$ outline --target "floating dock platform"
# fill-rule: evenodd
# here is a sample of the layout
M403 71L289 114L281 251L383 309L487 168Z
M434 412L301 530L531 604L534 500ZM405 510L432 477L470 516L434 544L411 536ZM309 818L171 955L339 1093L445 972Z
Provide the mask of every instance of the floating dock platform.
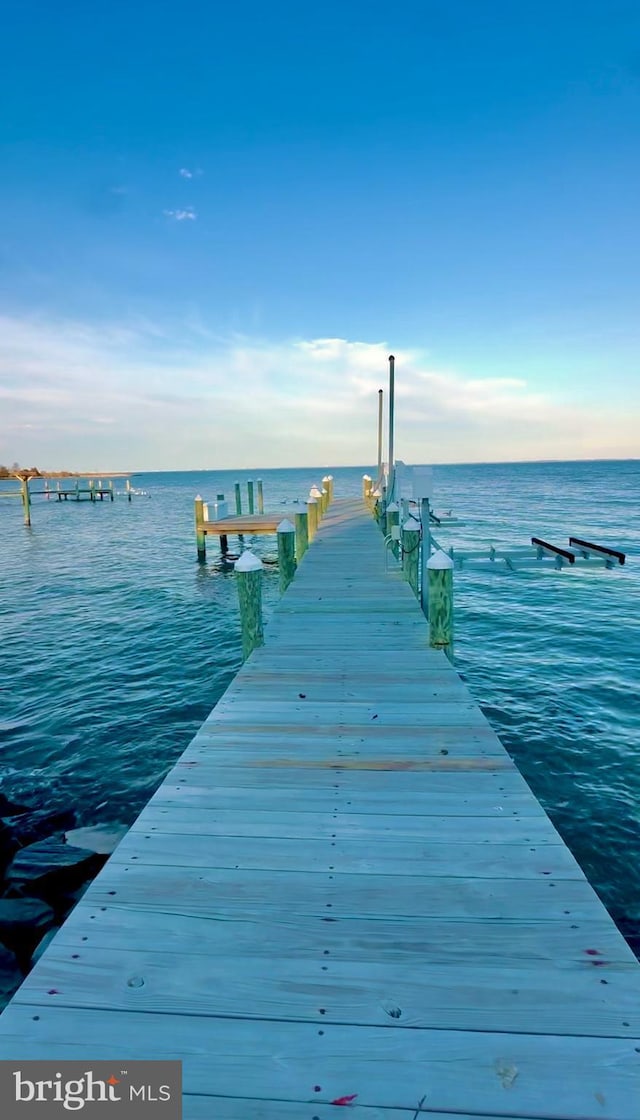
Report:
M266 645L253 653L0 1018L0 1058L183 1059L185 1120L328 1120L344 1111L358 1120L537 1118L543 1120L637 1120L640 1113L640 965L448 659L428 647L427 627L415 597L398 572L386 572L383 539L361 501L334 502L266 630Z

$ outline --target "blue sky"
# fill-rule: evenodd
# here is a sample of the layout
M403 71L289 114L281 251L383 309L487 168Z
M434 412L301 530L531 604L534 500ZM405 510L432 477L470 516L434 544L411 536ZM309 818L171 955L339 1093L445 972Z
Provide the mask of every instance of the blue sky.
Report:
M639 456L640 9L635 1L410 0L327 3L193 3L24 0L5 9L0 74L0 214L0 458L51 467L133 469L361 463L375 458L375 413L389 350L398 356L398 454L408 462Z

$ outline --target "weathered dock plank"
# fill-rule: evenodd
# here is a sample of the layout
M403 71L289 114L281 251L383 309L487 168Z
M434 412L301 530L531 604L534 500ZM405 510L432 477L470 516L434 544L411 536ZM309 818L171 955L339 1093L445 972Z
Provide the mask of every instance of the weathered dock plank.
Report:
M566 1120L599 1116L605 1120L636 1120L638 1056L633 1039L564 1035L375 1027L183 1015L134 1011L124 1012L61 1005L60 1001L34 1022L34 1005L13 1003L4 1028L3 1046L14 1051L29 1036L29 1057L115 1059L125 1054L131 1058L177 1058L185 1062L187 1094L226 1096L245 1095L248 1090L259 1099L325 1103L355 1093L361 1105L390 1109L417 1109L418 1102L429 1100L429 1111L468 1112L472 1100L475 1114L510 1114Z
M636 1120L640 1110L640 966L449 661L428 647L427 629L412 592L395 572L386 572L381 537L359 502L333 505L266 631L266 645L255 651L0 1018L0 1057L175 1057L184 1059L185 1120L328 1120L343 1097L360 1120L457 1116L459 1120Z

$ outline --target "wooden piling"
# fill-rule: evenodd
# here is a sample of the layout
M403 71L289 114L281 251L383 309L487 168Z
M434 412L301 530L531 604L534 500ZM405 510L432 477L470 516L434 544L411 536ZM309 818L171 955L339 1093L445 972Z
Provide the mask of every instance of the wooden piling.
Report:
M241 490L240 483L236 482L234 487L235 491L235 499L236 513L238 516L242 514L242 507Z
M277 540L279 571L279 581L280 591L283 595L294 578L296 567L296 551L295 526L286 517L279 524L277 530Z
M399 527L400 512L398 504L392 501L387 508L387 535L393 535L394 528ZM394 557L398 558L400 551L399 540L395 540L391 547Z
M422 497L420 503L421 535L422 539L421 550L421 573L420 577L421 599L421 605L425 618L429 619L428 574L428 564L431 554L430 511L429 498Z
M94 480L89 480L90 499L93 503L96 500L95 495ZM76 482L76 490L78 486ZM77 500L79 500L79 496L78 498Z
M381 489L381 496L379 500L379 508L378 523L384 537L387 535L387 488L384 484Z
M247 480L248 510L249 514L254 514L254 485L253 480Z
M310 497L307 502L308 528L308 540L310 544L312 542L316 534L318 526L318 506L317 499Z
M243 661L247 659L254 649L264 644L264 637L262 615L262 591L263 565L259 558L247 549L235 563L242 634Z
M194 510L196 535L197 557L199 562L204 562L206 559L206 535L203 528L204 518L204 502L200 495L197 495L194 502Z
M444 651L449 660L453 662L453 560L444 551L439 550L430 557L427 564L429 639L430 646Z
M327 475L322 478L322 490L327 492L325 511L329 508L332 500L331 483L331 477Z
M110 499L112 503L114 500L114 484L112 480L109 480L108 486L110 493Z
M419 596L419 587L418 583L420 548L420 524L415 518L411 517L403 522L401 535L402 557L402 566L405 577L417 599Z
M371 508L375 522L379 524L380 520L380 502L382 494L380 489L377 487L370 490L370 496Z
M131 484L129 479L127 479L126 482L126 491L128 503L132 501L132 497Z
M298 565L301 562L302 558L307 550L309 541L308 512L296 512L295 517L296 547L296 561Z
M309 497L317 502L317 514L316 529L322 518L324 510L323 511L322 494L319 488L315 484L310 491Z
M260 478L257 482L257 510L258 514L264 514L264 509L263 483Z
M26 478L21 478L21 493L24 515L24 524L29 527L31 526L31 499L29 487L29 479L25 477Z

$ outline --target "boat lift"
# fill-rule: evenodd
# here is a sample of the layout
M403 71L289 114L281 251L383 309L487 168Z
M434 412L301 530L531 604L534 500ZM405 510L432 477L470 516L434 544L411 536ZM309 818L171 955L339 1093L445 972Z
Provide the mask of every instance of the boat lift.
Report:
M471 567L475 570L487 570L491 565L502 564L512 573L524 569L572 569L585 566L612 569L625 564L626 554L620 550L572 536L568 540L569 548L561 547L534 535L529 546L518 546L507 549L498 549L492 544L482 549L476 550L445 548L453 560L455 568L459 570ZM432 545L440 547L434 539L432 534ZM442 527L447 523L443 520Z

